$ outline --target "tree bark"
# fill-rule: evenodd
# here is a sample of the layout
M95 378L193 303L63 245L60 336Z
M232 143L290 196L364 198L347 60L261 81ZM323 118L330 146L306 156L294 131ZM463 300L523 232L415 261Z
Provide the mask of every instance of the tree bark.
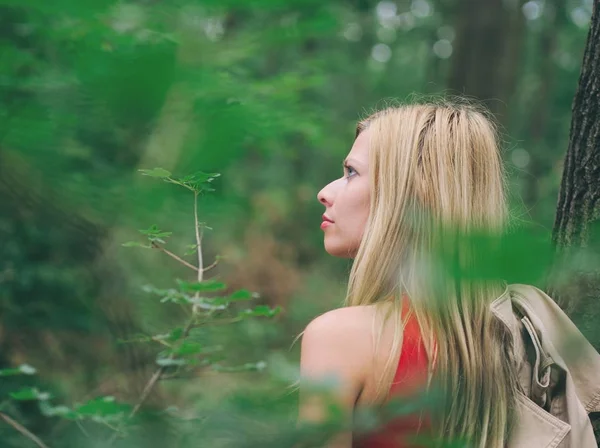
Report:
M572 116L569 147L566 155L554 229L554 240L558 246L586 246L597 241L598 236L591 231L600 216L600 54L600 9L596 1L594 9L578 86L572 108L573 112Z
M487 107L494 113L500 122L506 122L507 104L515 89L521 51L524 26L524 19L521 9L521 0L512 5L502 0L491 0L483 2L479 0L464 0L458 4L455 49L448 86L452 91L474 97L486 103Z
M549 144L546 133L549 119L552 115L552 95L557 69L553 57L556 50L559 33L567 19L566 0L554 0L545 4L547 20L539 38L536 53L538 61L537 75L540 81L536 96L537 100L532 108L530 127L530 143L529 152L531 159L523 193L523 199L527 209L532 210L540 199L539 186L539 180L542 175L552 169L553 160L547 156L547 149Z
M600 346L600 332L598 328L597 320L600 315L600 264L598 255L600 251L600 157L600 3L595 1L578 87L573 103L569 146L566 155L553 234L553 239L558 248L559 258L551 285L556 297L597 350ZM595 430L596 438L600 442L600 415L591 415Z

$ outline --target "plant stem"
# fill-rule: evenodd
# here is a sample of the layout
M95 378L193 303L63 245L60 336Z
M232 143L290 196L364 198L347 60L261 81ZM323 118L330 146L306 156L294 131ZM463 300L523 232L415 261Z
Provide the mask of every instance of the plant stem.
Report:
M4 412L0 412L0 416L4 421L33 442L40 448L47 448L49 447L45 444L36 436L19 423L14 420L6 414Z
M157 369L144 388L141 395L139 400L130 413L129 418L132 418L139 410L142 405L145 401L162 374L165 368L161 366Z
M219 263L219 259L216 259L212 264L203 269L203 272L206 272L213 268Z
M150 394L156 384L161 378L166 369L166 366L160 366L154 373L144 388L137 403L129 414L128 419L130 419L135 416ZM181 340L184 340L188 337L191 330L195 324L195 315L193 315L187 323L182 335ZM111 446L115 441L118 436L118 432L115 432L108 441L108 446ZM168 359L173 359L175 355L171 354Z
M221 319L208 321L200 323L196 325L193 326L195 327L208 326L215 325L222 325L236 323L241 321L245 319L242 317L233 317L235 318Z
M202 283L203 277L203 262L201 242L201 235L198 217L198 192L194 192L194 218L195 230L197 249L198 258L197 275L197 281Z
M175 254L161 246L157 244L153 243L153 247L160 250L161 251L172 258L176 260L187 267L195 271L197 271L198 268L190 263L189 263Z
M202 242L202 234L200 227L198 216L198 192L194 190L194 222L196 242L196 246L198 257L198 266L196 267L188 263L174 254L160 246L156 247L168 255L189 267L197 271L197 281L202 283L204 274L201 240ZM136 405L135 405L128 417L130 419L135 416L153 389L156 384L161 378L166 369L166 366L160 366L154 373L145 386ZM194 311L184 330L180 340L184 340L188 337L191 330L196 325L196 312ZM112 445L118 436L116 431L108 441L108 446ZM171 354L168 359L173 359L175 355ZM199 291L194 295L199 299Z

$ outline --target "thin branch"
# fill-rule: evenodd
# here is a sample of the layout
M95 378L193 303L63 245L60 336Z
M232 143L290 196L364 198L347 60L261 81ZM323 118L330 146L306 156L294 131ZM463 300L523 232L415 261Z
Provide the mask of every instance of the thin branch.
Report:
M154 373L148 382L145 386L143 390L139 400L130 413L128 417L130 420L137 413L147 398L162 374L164 373L165 367L161 365ZM111 446L116 440L119 435L119 432L115 431L108 441L108 446Z
M160 246L158 248L187 266L192 268L197 271L197 281L202 283L204 270L203 266L202 248L201 244L202 238L198 217L198 192L194 190L194 219L196 242L196 246L198 257L198 265L196 268ZM154 373L144 388L138 401L130 413L128 418L130 419L135 416L157 383L161 378L165 372L167 366L160 366ZM196 313L195 309L183 332L180 340L184 340L188 337L191 330L196 325ZM118 436L116 431L107 442L109 446L113 444ZM173 359L175 355L171 354L168 359ZM194 295L199 299L199 291Z
M129 418L131 418L138 412L140 408L147 398L152 390L154 386L162 374L164 370L163 365L157 369L144 388L139 400L130 413Z
M80 421L76 420L75 421L76 423L81 432L88 438L90 438L90 436L88 432L85 429Z
M130 419L135 416L152 391L154 387L166 370L166 366L160 366L154 373L144 388L137 403L129 414L128 418ZM182 334L181 341L187 338L192 328L194 328L195 320L195 316L193 316L188 322ZM117 438L119 434L115 432L108 441L108 446L111 446ZM168 359L173 359L175 355L171 354Z
M203 272L206 272L214 268L219 263L219 259L216 259L212 264L207 267L203 269Z
M194 325L194 328L206 326L219 325L223 325L235 323L239 322L245 319L243 318L245 317L233 317L235 318L222 319L207 321L197 324Z
M36 436L19 423L14 420L6 414L0 411L0 416L4 421L15 429L19 432L24 436L36 444L39 448L47 448L49 447L45 444Z
M199 270L198 269L197 267L186 261L170 251L159 245L153 242L152 247L161 251L172 258L176 260L187 267L195 271Z
M197 248L196 248L198 256L197 277L197 282L202 282L203 278L203 262L201 242L201 233L198 218L198 193L194 191L194 215L195 231Z
M155 337L151 337L151 340L158 343L163 345L169 348L172 348L172 345L166 342L165 341Z

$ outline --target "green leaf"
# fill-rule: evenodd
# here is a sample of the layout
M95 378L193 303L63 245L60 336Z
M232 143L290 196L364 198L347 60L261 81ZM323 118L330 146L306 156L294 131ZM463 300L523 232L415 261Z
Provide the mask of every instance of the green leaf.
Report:
M181 292L174 289L163 289L157 288L151 285L145 285L141 288L144 291L161 297L160 303L164 303L169 302L181 304L187 304L191 303L192 298L185 294Z
M140 247L149 249L152 247L139 242L134 241L130 241L122 244L123 247Z
M46 392L40 392L37 388L27 387L14 392L9 393L10 397L14 399L19 401L42 400L46 400L50 398L50 394Z
M240 317L273 317L281 312L281 307L278 306L274 308L270 308L269 306L263 305L259 305L254 308L241 311L239 314Z
M189 255L193 255L193 254L197 253L197 244L191 244L193 245L188 245L187 247L189 250L184 253L185 256Z
M146 229L141 229L138 231L142 234L146 235L150 238L167 238L171 236L173 232L168 232L162 231L157 225L153 225Z
M243 301L255 299L259 298L259 295L257 293L253 293L247 290L243 289L235 292L228 296L223 297L219 297L211 299L206 299L215 305L220 305L238 301Z
M220 173L205 173L200 171L195 173L176 179L176 182L192 190L197 193L205 191L209 192L214 190L209 184L216 178L220 176Z
M196 306L204 310L209 310L214 311L219 310L223 310L227 308L227 302L221 303L215 302L220 298L193 297L189 297L188 303Z
M180 290L186 292L210 292L219 291L225 289L226 285L224 283L213 280L209 280L200 282L188 282L178 279L177 282Z
M172 354L178 356L187 356L199 354L203 352L203 346L199 343L191 341L185 341L182 345L176 348L172 352Z
M5 376L23 375L22 374L28 375L32 375L36 373L36 369L28 364L23 364L16 368L0 369L0 377Z
M173 366L179 366L187 364L185 363L187 362L183 359L163 358L157 358L156 360L156 364L160 366L166 367Z
M178 327L165 334L154 335L154 339L164 340L166 342L173 343L179 340L183 335L183 329L184 328Z
M144 175L157 178L169 178L172 174L172 173L162 168L155 168L150 170L146 169L142 169L138 170L142 175Z
M24 373L18 368L9 368L5 369L1 369L0 372L0 376L9 376L20 375Z
M148 229L140 229L139 232L145 235L152 235L158 232L160 232L160 230L156 224L152 224Z
M129 405L117 402L113 396L106 396L93 399L75 408L75 412L81 416L86 417L91 417L97 421L105 421L119 419L125 414L129 412L131 407Z
M243 289L235 292L228 296L228 299L232 301L247 300L254 299L252 298L257 298L260 296L256 293L252 293L247 290Z
M49 401L44 400L39 402L39 407L42 414L47 417L51 417L55 416L60 417L71 420L75 420L79 418L79 415L71 409L65 406L61 405L55 407L51 405Z
M30 375L36 374L37 372L35 368L27 364L23 364L18 367L18 368L23 374Z
M218 364L215 364L212 366L213 370L221 372L236 372L257 371L261 371L266 368L266 364L263 360L255 363L247 363L240 366L234 366L230 367L226 366L222 366Z

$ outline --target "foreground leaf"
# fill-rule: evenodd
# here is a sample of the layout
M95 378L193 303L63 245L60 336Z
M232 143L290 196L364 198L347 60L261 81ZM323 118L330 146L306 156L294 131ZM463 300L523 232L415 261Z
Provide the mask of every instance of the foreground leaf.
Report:
M280 313L282 309L279 306L274 308L270 308L269 306L263 305L259 305L254 308L241 311L239 314L240 317L273 317Z
M43 400L47 400L51 397L49 393L40 391L36 388L30 387L26 387L14 392L9 393L9 396L14 399L20 401Z
M35 368L27 364L23 364L16 368L0 369L0 376L8 376L21 375L23 374L28 375L32 375L37 373Z
M226 284L217 281L211 280L200 282L188 282L181 280L177 280L180 291L189 292L213 292L222 290L226 288Z
M144 175L157 178L169 178L172 174L172 173L162 168L155 168L150 170L148 169L143 169L137 170L143 175Z

